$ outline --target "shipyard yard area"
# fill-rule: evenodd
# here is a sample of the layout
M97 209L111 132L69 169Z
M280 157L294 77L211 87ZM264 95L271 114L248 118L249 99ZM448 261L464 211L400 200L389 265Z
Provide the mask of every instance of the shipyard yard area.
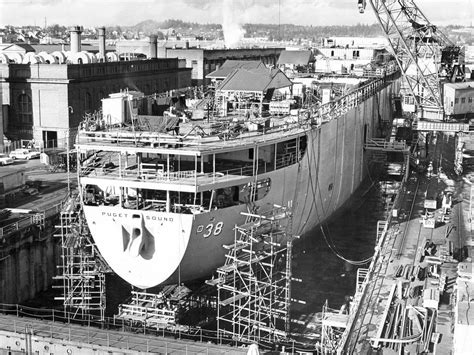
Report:
M5 25L0 21L0 354L87 355L91 354L310 355L473 355L474 338L474 38L471 9L451 3L429 8L429 14L441 13L442 23L432 24L413 0L363 0L348 2L292 0L276 1L233 0L110 2L31 1L13 0L0 3L0 12L13 22L35 22L31 25ZM160 21L140 19L159 14ZM111 25L94 27L105 19ZM44 26L35 23L44 16Z

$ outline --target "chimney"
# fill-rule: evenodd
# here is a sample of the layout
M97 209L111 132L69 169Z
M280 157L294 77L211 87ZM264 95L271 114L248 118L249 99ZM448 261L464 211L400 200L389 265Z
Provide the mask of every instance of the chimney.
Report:
M77 53L81 51L81 34L83 30L83 26L73 26L70 30L70 47L71 45L70 51L73 53Z
M98 27L99 46L99 54L102 59L103 57L104 63L106 60L106 31L105 27L100 27L99 29Z
M148 58L157 58L157 36L155 35L150 35L149 40L149 54Z

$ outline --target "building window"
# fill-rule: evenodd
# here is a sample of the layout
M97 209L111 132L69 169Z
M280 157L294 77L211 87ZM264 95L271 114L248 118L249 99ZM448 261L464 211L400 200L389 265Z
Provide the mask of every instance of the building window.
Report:
M198 62L197 60L193 60L191 61L192 69L192 78L197 79L198 77Z
M455 104L458 104L459 102L459 98L455 98Z
M468 97L468 103L472 103L472 97L470 97L472 96Z
M413 105L415 104L414 97L412 96L406 95L408 96L404 96L404 103L407 105Z
M461 97L461 103L464 104L466 100L464 96L462 99Z
M33 122L32 107L32 101L30 96L26 94L21 94L18 99L18 114L19 122L21 123L28 124L32 124Z
M86 92L85 95L84 107L84 111L90 111L92 107L92 98L90 93L88 92Z

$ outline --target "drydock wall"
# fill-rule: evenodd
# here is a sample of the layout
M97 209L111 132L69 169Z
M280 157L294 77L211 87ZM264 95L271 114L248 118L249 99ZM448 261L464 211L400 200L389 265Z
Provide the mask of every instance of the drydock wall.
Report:
M40 227L36 225L32 225L22 230L13 232L0 237L0 303L18 303L35 297L37 293L46 290L52 283L52 278L56 273L57 260L60 254L60 250L54 239L53 234L54 228L53 219L45 220L45 227Z

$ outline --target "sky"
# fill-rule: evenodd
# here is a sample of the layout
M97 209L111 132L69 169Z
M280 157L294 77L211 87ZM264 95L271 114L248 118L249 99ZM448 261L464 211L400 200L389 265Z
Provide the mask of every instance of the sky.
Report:
M0 0L0 25L44 25L46 17L47 24L95 26L122 25L133 25L144 20L151 19L159 21L169 19L175 19L203 23L223 23L223 2L231 2L226 6L234 9L233 15L241 23L280 23L288 23L306 25L351 25L359 23L375 24L376 18L369 6L364 14L359 14L357 7L357 0ZM431 22L436 25L471 25L474 21L474 0L414 0L417 5Z

